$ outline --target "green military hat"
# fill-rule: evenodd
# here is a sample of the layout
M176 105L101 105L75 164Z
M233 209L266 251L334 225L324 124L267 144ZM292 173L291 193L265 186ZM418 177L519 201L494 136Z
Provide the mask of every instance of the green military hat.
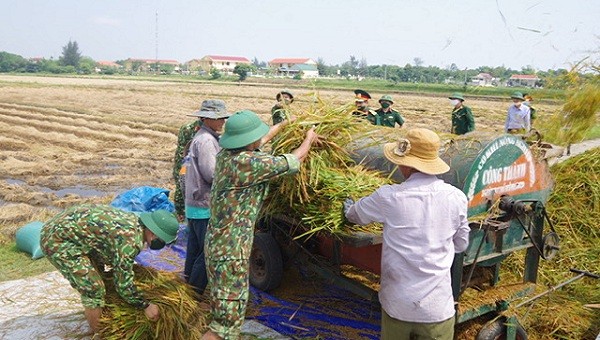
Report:
M379 103L381 103L383 101L387 101L393 104L394 103L391 95L384 95L379 99Z
M462 94L457 92L454 93L450 96L447 98L452 99L458 99L462 101L464 101L465 100Z
M294 98L293 94L289 90L285 89L283 90L282 90L276 94L276 100L279 101L280 101L282 95L285 94L289 95L291 97L291 101L289 102L293 102Z
M147 228L159 238L167 244L175 241L179 227L178 221L172 213L166 210L161 209L153 212L144 212L140 213L140 218L146 228Z
M224 101L219 99L211 99L203 101L199 110L193 113L188 115L189 116L204 118L217 119L224 119L229 117L231 115L227 111L226 106Z
M268 133L269 127L260 119L256 113L248 110L244 110L237 112L228 119L224 126L224 131L219 140L219 144L222 148L229 149L236 149L244 147L253 143L259 140Z
M514 92L511 96L512 99L518 99L522 101L526 100L525 99L522 93L520 92Z
M356 97L355 101L365 101L371 99L371 96L366 91L359 89L355 89L354 92Z

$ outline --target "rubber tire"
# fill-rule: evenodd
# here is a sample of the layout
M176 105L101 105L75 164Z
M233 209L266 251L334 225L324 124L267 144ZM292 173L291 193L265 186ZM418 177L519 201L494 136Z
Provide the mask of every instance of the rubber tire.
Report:
M506 320L501 318L494 321L483 326L477 335L476 340L506 340L507 331ZM516 330L516 340L527 340L528 338L526 332L519 323Z
M260 290L267 292L278 287L281 283L283 275L283 261L280 249L274 238L269 233L259 232L254 235L254 240L250 260L249 281L251 285Z

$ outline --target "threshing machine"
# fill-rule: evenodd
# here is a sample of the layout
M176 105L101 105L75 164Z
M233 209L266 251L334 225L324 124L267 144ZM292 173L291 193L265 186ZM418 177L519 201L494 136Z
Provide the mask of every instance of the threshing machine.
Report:
M464 191L468 199L468 216L471 228L469 248L463 253L456 254L452 270L452 283L454 296L457 303L457 324L482 316L491 316L492 321L479 332L479 339L495 339L499 336L509 339L526 339L525 331L514 317L503 318L500 313L508 308L511 300L531 294L535 288L540 258L549 259L559 250L559 239L546 214L545 205L553 187L553 183L546 159L562 154L562 150L540 141L528 142L521 136L472 133L467 135L444 140L440 152L440 157L449 164L451 171L438 177ZM317 265L314 269L328 279L355 293L375 302L377 298L376 291L340 274L339 266L347 264L379 275L380 271L382 235L358 232L341 238L319 237L312 251L325 257L334 267ZM251 283L263 289L272 288L278 284L278 278L271 265L280 266L281 260L276 255L264 253L275 247L274 240L259 232L256 239L266 247L256 247L251 262ZM400 183L404 180L393 164L384 159L381 145L387 137L366 138L350 146L355 161L373 169L390 174L395 182ZM500 285L500 267L507 256L518 251L525 251L522 281L507 288ZM258 226L259 230L288 232L296 222L285 215L261 221ZM476 288L481 299L476 303L463 304L462 295L468 288Z

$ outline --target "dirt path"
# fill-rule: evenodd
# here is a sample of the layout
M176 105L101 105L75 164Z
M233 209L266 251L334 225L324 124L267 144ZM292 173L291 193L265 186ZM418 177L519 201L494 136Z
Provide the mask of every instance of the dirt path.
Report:
M552 165L562 162L570 158L581 154L591 149L600 147L600 137L599 139L587 140L576 144L572 144L570 148L570 153L568 156L565 148L562 156L552 160L549 164Z

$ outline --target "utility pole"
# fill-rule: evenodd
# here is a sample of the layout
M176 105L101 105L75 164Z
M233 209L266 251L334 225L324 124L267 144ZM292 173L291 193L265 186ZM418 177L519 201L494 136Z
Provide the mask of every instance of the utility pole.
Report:
M158 59L158 11L156 11L155 22L155 67L155 72L156 74L160 74L159 64Z

